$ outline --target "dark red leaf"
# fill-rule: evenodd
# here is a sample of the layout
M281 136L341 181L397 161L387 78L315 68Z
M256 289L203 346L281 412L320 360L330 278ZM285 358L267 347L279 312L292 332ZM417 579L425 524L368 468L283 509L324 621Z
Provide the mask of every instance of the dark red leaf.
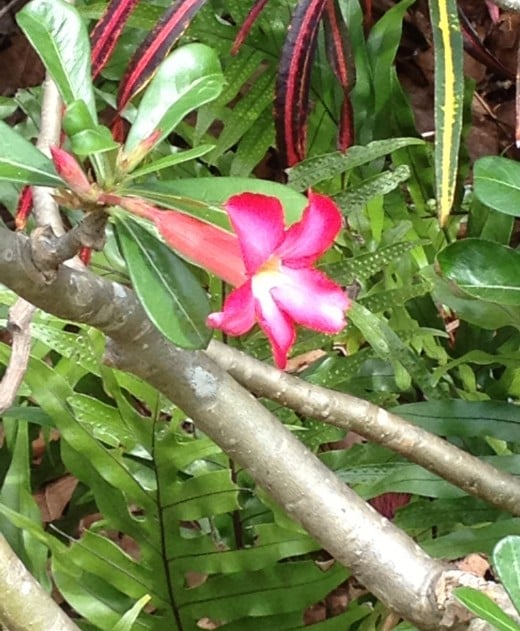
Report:
M349 95L355 81L355 74L350 47L350 43L347 29L336 0L327 0L324 16L324 24L327 55L334 73L343 90L344 96L341 110L338 137L338 150L344 151L353 144L354 136L353 113Z
M122 110L133 96L139 92L150 80L158 66L178 39L182 36L196 13L204 4L207 0L176 0L164 14L156 25L136 51L130 61L120 86L117 100L118 110Z
M311 68L316 48L319 25L327 0L300 0L296 7L282 51L279 71L276 84L275 107L275 117L277 144L284 166L291 166L303 159L306 153L306 128L308 115Z
M130 14L140 0L110 0L105 11L100 19L96 24L91 34L91 40L92 52L91 56L92 62L92 71L93 79L97 77L99 73L106 64L114 49L126 22Z
M499 75L511 80L515 79L514 74L495 57L488 48L484 45L475 29L463 11L459 7L459 15L462 31L464 43L464 49L475 59Z
M269 0L255 0L254 4L239 30L239 31L233 43L231 50L231 55L236 55L244 41L247 37L254 23Z

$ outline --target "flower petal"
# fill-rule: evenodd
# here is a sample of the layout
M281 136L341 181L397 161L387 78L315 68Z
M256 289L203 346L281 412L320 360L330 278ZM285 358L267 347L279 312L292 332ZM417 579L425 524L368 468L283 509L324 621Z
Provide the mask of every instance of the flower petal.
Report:
M295 340L296 334L294 326L290 316L281 309L273 298L272 292L282 276L280 273L272 272L257 274L252 280L252 290L255 301L256 312L259 324L267 336L271 344L275 363L279 369L285 368L287 361L287 355Z
M229 294L224 303L223 311L211 313L207 319L208 326L220 329L230 335L236 336L244 334L252 328L255 323L255 303L251 288L251 281L249 280L240 287L234 290Z
M342 226L342 217L340 211L331 199L322 195L310 193L309 202L300 221L292 225L287 229L285 238L280 246L276 249L276 253L288 265L294 268L308 266L315 262L332 244Z
M241 248L246 270L249 275L253 275L268 258L282 241L284 234L284 214L280 201L276 198L260 194L250 193L244 193L231 197L224 205L229 215L233 227L237 235Z
M346 325L344 313L349 305L349 299L341 288L319 271L314 269L293 269L282 266L282 272L278 275L284 280L272 289L271 293L279 308L297 323L311 329L326 333L337 333Z

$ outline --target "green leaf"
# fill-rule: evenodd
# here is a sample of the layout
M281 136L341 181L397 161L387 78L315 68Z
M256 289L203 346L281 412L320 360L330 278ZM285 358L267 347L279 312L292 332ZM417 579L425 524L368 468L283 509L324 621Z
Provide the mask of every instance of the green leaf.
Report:
M23 138L4 122L0 120L0 179L25 184L56 187L65 185L63 181L57 175L52 161L29 142Z
M436 136L435 153L436 193L440 223L444 226L448 218L454 199L463 116L464 77L463 70L463 42L458 17L456 0L430 0L429 4L435 53L435 132Z
M186 266L169 248L136 222L123 213L118 213L116 223L118 235L134 288L147 314L162 334L175 344L185 348L204 348L212 334L205 324L209 309L209 304L205 293L198 282Z
M473 437L484 437L491 436L503 440L520 443L520 418L517 407L513 404L500 401L466 401L454 399L429 401L406 404L392 408L392 412L431 432L444 436ZM520 364L518 357L514 365Z
M516 306L520 306L520 253L506 246L482 239L468 238L451 244L438 254L437 259L441 275L454 283L465 292L471 296L500 304Z
M131 630L139 615L143 609L149 602L151 598L147 593L139 599L124 615L119 622L115 626L113 631L131 631Z
M516 162L503 157L496 156L482 157L474 163L474 191L479 200L488 206L500 212L510 215L516 216L520 215L520 165Z
M520 537L511 535L501 540L496 546L493 552L493 564L503 586L507 592L516 609L520 612Z
M349 318L353 325L357 327L378 356L382 359L391 362L395 371L403 367L412 379L432 398L438 398L439 394L433 387L431 376L422 358L418 356L408 345L403 342L382 316L373 314L358 302L354 302L349 309Z
M455 529L448 534L427 540L421 541L421 546L428 553L438 558L453 559L475 552L491 555L493 549L500 539L511 534L520 535L520 518L502 519L490 524L480 525L475 528ZM494 458L488 461L498 464Z
M386 171L363 183L356 187L350 188L333 196L334 201L339 205L342 210L347 216L358 210L363 210L366 205L374 198L380 195L385 195L396 189L400 184L407 180L410 176L410 168L405 164L396 166L395 171Z
M368 279L386 268L393 262L399 261L406 254L411 250L420 245L428 242L424 241L403 241L379 249L374 252L370 252L363 254L334 263L328 264L321 267L327 274L335 279L344 283Z
M169 134L189 112L214 99L220 94L224 84L224 78L216 53L206 45L198 43L192 43L177 49L163 61L140 102L136 118L130 130L123 150L129 163L129 170L136 166L140 159ZM157 130L157 135L152 142L146 144L145 154L138 150L139 156L133 159L132 152L141 142L145 141Z
M374 141L365 146L352 146L345 153L335 152L309 158L288 170L289 179L288 184L297 191L303 191L318 183L382 157L404 147L411 145L423 145L424 141L417 138L393 138L382 140Z
M65 104L68 105L77 100L84 101L94 121L97 121L95 101L91 77L90 48L88 35L85 24L74 7L63 0L33 0L17 14L17 22L42 60L47 70L56 84Z
M277 197L283 204L286 223L290 224L300 219L303 211L308 202L305 196L284 185L274 182L254 178L236 177L203 177L201 178L190 178L141 184L132 184L123 188L122 193L127 193L133 196L138 196L167 208L178 209L225 228L229 230L229 222L227 214L221 206L230 196L244 192L254 192Z
M520 631L520 626L513 620L488 596L482 592L469 587L459 587L452 591L455 597L477 616L488 622L500 631Z
M495 330L505 326L514 326L520 330L520 307L510 306L482 300L463 293L450 281L434 273L432 266L421 269L421 274L432 282L433 288L432 294L437 302L447 306L457 313L459 318L487 330Z
M213 149L214 145L201 145L191 149L177 152L154 161L140 168L133 171L129 177L136 178L151 173L155 173L163 169L171 167L202 156L206 154Z

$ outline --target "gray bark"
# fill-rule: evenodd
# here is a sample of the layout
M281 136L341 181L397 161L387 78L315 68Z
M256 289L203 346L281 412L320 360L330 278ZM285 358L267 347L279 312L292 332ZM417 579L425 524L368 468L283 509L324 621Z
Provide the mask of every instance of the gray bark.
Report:
M62 610L57 604L41 587L14 553L3 536L0 533L0 629L2 624L10 631L80 631L76 625Z

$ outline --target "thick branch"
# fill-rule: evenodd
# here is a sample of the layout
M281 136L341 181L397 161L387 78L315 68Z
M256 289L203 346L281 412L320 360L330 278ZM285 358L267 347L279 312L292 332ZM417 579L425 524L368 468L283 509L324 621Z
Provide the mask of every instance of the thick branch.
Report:
M41 587L14 553L3 536L0 533L0 557L2 561L0 565L0 622L11 631L43 630L48 631L81 631L73 622Z
M347 394L332 391L309 383L271 367L231 347L212 340L207 352L217 363L251 391L260 396L268 398L292 409L299 413L348 430L352 430L370 440L393 450L454 484L465 491L515 515L520 515L520 479L498 469L419 427L370 403Z
M256 399L210 359L204 351L190 352L175 347L166 341L151 324L131 290L93 275L62 266L49 281L45 280L31 262L29 239L0 228L0 281L39 307L62 318L95 326L109 335L106 358L109 363L143 378L167 396L197 422L198 427L222 447L225 452L249 471L258 483L298 521L341 563L347 566L370 591L395 611L422 629L439 629L447 603L451 601L451 588L466 576L462 573L446 573L446 566L425 554L413 540L370 507L328 469Z

